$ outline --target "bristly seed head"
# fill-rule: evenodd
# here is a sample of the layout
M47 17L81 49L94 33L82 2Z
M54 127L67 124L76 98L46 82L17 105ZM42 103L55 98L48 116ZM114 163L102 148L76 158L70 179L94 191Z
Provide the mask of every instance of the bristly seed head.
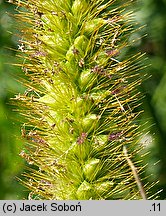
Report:
M31 191L29 198L41 199L68 200L127 199L141 199L137 183L133 176L129 161L122 150L123 145L136 150L132 152L132 159L136 157L138 139L140 135L137 119L138 113L135 109L138 105L139 96L137 86L142 82L140 68L141 54L135 54L129 58L123 54L123 47L128 47L129 36L132 31L131 17L124 0L91 1L85 0L61 0L57 1L47 0L16 1L17 8L21 12L15 16L23 21L18 49L20 55L23 59L21 67L27 76L25 83L27 90L22 94L18 94L14 100L21 106L22 115L26 117L26 122L23 126L21 132L26 144L26 150L19 154L32 166L32 170L25 175L25 184ZM137 169L142 170L142 165Z

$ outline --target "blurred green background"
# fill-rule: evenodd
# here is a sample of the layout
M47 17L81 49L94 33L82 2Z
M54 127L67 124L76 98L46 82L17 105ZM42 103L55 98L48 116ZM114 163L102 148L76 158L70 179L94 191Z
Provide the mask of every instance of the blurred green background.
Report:
M19 154L21 150L22 143L21 138L19 141L20 133L20 123L17 121L19 117L18 113L12 110L16 108L11 105L10 98L14 97L18 92L23 92L23 88L20 84L16 79L16 78L21 72L19 68L11 66L10 63L14 63L16 60L16 53L9 48L17 49L17 39L11 32L15 31L14 28L15 22L12 16L7 15L15 13L14 9L15 7L5 1L0 0L0 199L23 199L26 195L26 191L24 187L20 185L16 178L19 177L23 170L24 163Z
M166 0L137 0L138 10L136 14L136 18L140 25L147 24L140 32L132 35L131 39L141 37L143 38L139 42L134 44L132 48L138 51L146 52L148 57L147 63L152 65L145 70L152 76L148 80L144 82L141 88L145 95L144 102L142 106L145 111L142 119L142 123L147 122L148 129L150 133L144 137L142 141L146 146L148 152L150 149L150 154L146 157L149 164L146 170L146 175L150 175L153 174L153 176L149 176L149 181L153 182L160 179L160 183L154 187L153 191L163 190L160 194L160 199L166 199L166 60ZM14 107L10 104L10 99L20 92L24 92L24 89L15 77L21 75L20 69L9 64L16 61L16 53L14 50L18 48L18 38L10 33L15 31L15 20L8 14L15 14L14 6L2 0L0 0L0 199L27 199L27 190L15 179L19 177L23 171L24 167L24 163L19 154L23 144L20 138L20 124L18 120L19 116L18 113L13 111ZM147 33L147 37L142 37L142 36ZM11 46L13 50L8 49Z

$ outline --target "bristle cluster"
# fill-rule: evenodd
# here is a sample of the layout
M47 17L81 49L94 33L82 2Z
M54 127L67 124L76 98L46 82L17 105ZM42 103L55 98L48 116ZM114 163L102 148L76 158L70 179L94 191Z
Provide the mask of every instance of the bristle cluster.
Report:
M20 44L19 46L20 56L24 58L24 62L20 65L30 81L26 82L27 90L23 95L17 95L17 103L21 103L22 113L27 119L22 128L22 135L27 141L26 149L19 154L28 161L31 167L24 176L26 176L24 183L31 191L29 199L87 199L141 199L146 198L140 178L136 178L142 170L136 162L138 138L140 134L137 119L140 112L138 108L141 97L137 87L143 82L139 72L141 68L140 64L143 55L139 53L129 57L123 57L123 51L129 44L128 39L133 29L132 24L132 14L125 9L128 5L125 1L109 0L34 0L27 1L18 1L17 8L20 12L16 15L22 23Z

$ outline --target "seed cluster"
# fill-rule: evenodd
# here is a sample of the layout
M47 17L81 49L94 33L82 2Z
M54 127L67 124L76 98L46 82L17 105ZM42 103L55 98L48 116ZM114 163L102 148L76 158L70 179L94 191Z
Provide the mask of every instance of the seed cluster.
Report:
M31 166L25 176L24 184L31 190L30 197L32 199L106 199L142 199L137 183L123 151L124 147L129 150L128 157L135 159L138 150L137 145L140 133L138 129L137 118L140 112L138 108L141 98L137 87L143 82L140 74L142 57L143 55L139 53L129 57L123 57L122 52L128 45L128 37L134 30L132 26L132 14L125 10L130 2L114 0L57 0L35 1L29 0L16 3L20 12L17 17L21 22L21 38L19 47L20 55L24 58L24 62L20 65L29 79L25 83L27 90L24 94L16 97L17 103L21 103L22 113L27 119L22 128L22 135L27 141L26 149L21 154ZM138 175L140 169L137 162Z

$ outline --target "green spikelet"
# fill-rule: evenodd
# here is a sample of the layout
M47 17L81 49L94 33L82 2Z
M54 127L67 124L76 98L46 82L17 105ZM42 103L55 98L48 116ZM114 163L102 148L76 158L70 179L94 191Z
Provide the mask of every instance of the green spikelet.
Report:
M59 200L74 199L86 200L93 199L97 200L104 199L146 199L145 191L139 176L144 167L137 160L137 156L140 146L138 145L140 133L137 118L140 112L137 108L140 104L140 95L137 87L143 82L140 74L142 54L135 54L129 57L123 55L123 49L128 46L128 39L133 29L131 24L132 16L126 9L131 2L112 0L30 0L16 2L18 11L17 18L22 21L21 30L21 37L20 54L23 59L23 64L20 64L29 80L24 83L28 90L23 94L17 96L17 104L21 106L21 112L27 118L22 128L22 134L26 141L25 150L21 152L21 156L25 158L30 165L24 179L24 185L30 189L30 199L55 199Z

